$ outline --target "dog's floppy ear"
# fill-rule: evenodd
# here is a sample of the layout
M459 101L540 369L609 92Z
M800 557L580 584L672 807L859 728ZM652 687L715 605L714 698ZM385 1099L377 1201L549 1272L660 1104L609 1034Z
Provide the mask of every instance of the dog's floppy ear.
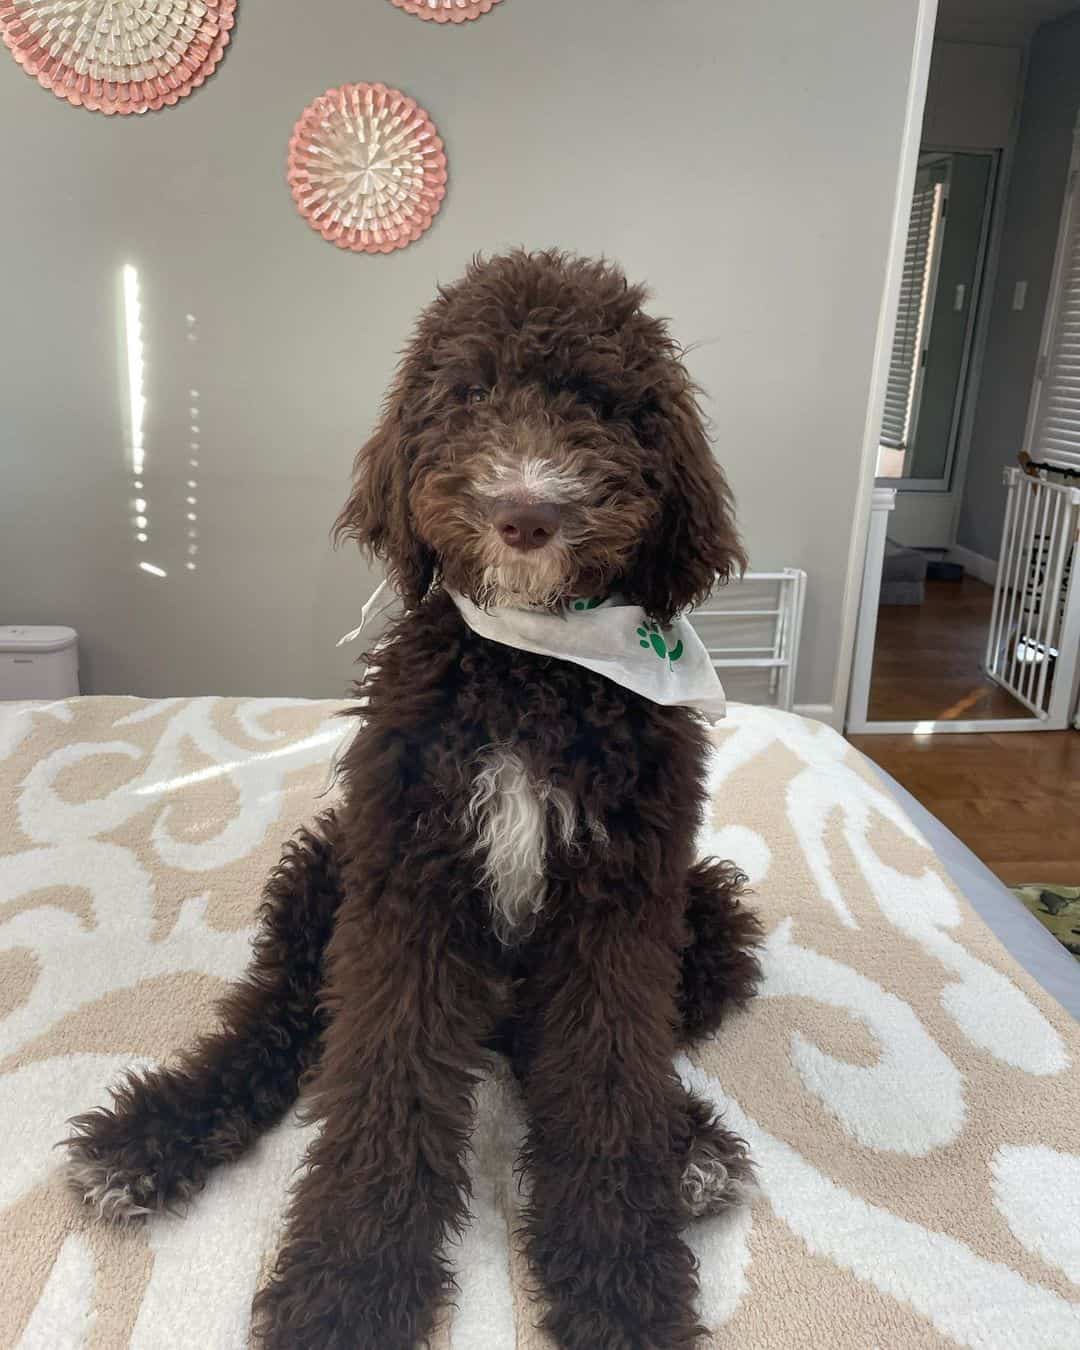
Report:
M358 452L354 463L352 491L333 528L335 545L345 538L354 538L368 555L384 561L389 579L410 609L421 602L435 575L435 556L414 531L408 500L409 481L407 452L402 442L399 398L392 395L374 432Z
M649 418L643 445L656 461L650 473L661 495L660 518L644 541L625 587L628 598L642 605L649 617L662 624L669 623L675 615L705 599L717 584L725 583L732 574L745 570L747 560L735 526L733 498L725 477L710 448L692 385L687 381L661 401L656 413Z

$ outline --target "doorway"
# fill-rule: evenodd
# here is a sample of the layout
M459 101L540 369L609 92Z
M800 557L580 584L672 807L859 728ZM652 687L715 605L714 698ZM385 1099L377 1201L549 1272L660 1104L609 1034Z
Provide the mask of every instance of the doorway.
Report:
M1026 424L995 466L985 452L994 440L994 385L979 386L979 336L992 290L998 352L1012 356L1017 328L1007 315L1024 311L1027 281L993 285L985 280L997 166L994 155L925 149L919 155L902 263L901 284L879 431L878 469L861 600L847 727L855 731L1007 731L1064 728L1072 715L1080 653L1080 585L1074 563L1080 520L1080 121L1055 212L1038 215L1052 231L1042 252L1049 275L1037 309L1042 334L1032 355ZM958 519L975 515L992 557L956 544ZM972 408L977 402L981 431L971 456ZM995 478L1001 498L987 511ZM1017 232L1015 201L1006 228Z
M886 513L864 721L887 724L989 721L1028 717L1028 709L987 672L986 649L994 607L994 575L979 575L949 557L964 483L972 404L978 388L977 338L986 286L987 255L998 179L998 153L924 146L919 153L880 433L875 507Z

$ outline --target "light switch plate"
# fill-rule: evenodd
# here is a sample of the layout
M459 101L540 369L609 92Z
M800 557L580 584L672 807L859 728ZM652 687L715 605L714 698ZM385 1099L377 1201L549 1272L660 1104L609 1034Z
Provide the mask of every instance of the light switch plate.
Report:
M1013 293L1012 306L1013 311L1021 311L1025 308L1027 289L1028 284L1026 280L1015 282Z

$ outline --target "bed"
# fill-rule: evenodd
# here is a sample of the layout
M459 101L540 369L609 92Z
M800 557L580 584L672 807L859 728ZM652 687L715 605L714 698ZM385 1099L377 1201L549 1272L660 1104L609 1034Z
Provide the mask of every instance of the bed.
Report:
M716 1345L772 1350L969 1346L1027 1350L1080 1347L1080 1033L1077 966L950 834L828 727L777 710L736 705L716 732L701 850L735 858L750 875L768 935L763 996L676 1067L751 1143L761 1183L754 1204L688 1230L700 1264L702 1314ZM107 1084L128 1065L155 1061L209 1023L223 983L243 968L261 883L285 836L322 804L331 754L348 729L331 703L276 699L138 699L102 697L31 706L0 705L0 1127L5 1141L0 1193L0 1345L28 1350L225 1349L247 1345L248 1302L274 1250L288 1180L303 1154L308 1128L288 1119L243 1162L215 1177L185 1217L161 1216L128 1231L100 1227L61 1186L54 1147L69 1115L103 1101ZM462 1292L434 1338L437 1350L545 1350L515 1234L520 1196L512 1165L522 1126L513 1087L496 1063L478 1094L472 1223L455 1254Z

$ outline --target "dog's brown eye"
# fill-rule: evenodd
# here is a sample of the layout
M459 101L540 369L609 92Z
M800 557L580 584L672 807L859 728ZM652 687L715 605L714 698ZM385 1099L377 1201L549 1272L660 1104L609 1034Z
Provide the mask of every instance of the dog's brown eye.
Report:
M490 391L482 386L474 386L468 388L466 392L466 402L470 405L475 405L485 403L490 399Z

